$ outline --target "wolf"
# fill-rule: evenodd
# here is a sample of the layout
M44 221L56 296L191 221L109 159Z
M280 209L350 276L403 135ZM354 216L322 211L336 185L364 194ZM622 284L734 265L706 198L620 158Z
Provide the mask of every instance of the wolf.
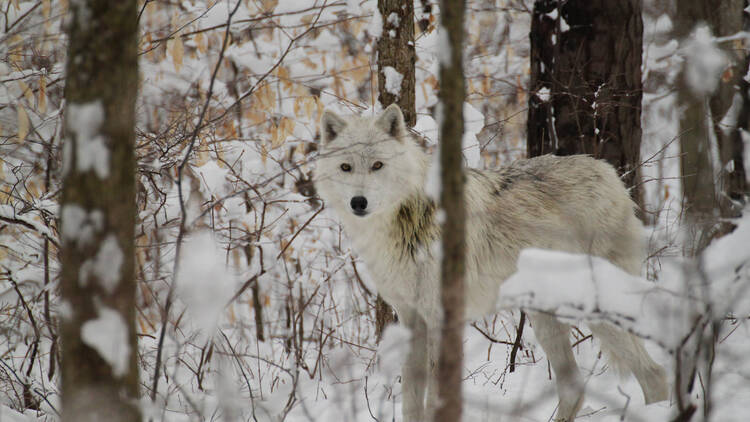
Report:
M412 333L410 349L402 369L403 421L429 421L437 404L435 365L437 361L441 319L439 260L440 227L437 206L424 190L430 160L407 131L401 109L394 103L376 117L340 116L328 109L321 116L321 142L314 184L326 205L334 209L354 247L373 276L378 291ZM466 239L465 316L468 320L492 313L501 283L516 271L516 261L522 249L532 247L595 255L606 258L631 274L639 275L645 256L644 228L634 214L634 205L613 167L605 162L584 155L561 157L547 155L541 157L519 160L496 171L465 170ZM569 338L570 327L550 314L538 312L528 314L536 336L554 372L559 400L556 421L572 421L584 401L584 383L573 354ZM668 388L665 370L650 357L639 338L607 323L591 323L590 328L615 365L634 374L642 389L647 404L668 399Z

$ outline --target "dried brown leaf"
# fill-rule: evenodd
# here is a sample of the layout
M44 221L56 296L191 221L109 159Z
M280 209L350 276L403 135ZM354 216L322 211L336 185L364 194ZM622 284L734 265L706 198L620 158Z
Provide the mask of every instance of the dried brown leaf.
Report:
M33 106L34 102L34 97L33 92L30 88L24 81L20 80L18 82L21 91L26 100L30 106Z
M18 142L23 142L26 138L29 132L29 128L30 124L28 115L24 107L20 103L17 107L18 113L18 130L17 132Z
M167 50L172 58L175 70L179 73L183 63L184 47L181 38L178 36L175 37L167 42Z
M207 50L207 46L206 39L203 34L204 33L197 33L194 39L197 47L197 49L201 54L205 54Z

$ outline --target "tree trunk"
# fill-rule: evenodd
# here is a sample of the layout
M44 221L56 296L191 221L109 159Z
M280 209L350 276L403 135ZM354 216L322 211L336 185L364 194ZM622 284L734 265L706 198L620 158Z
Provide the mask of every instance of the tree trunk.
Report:
M743 79L748 67L747 40L735 40L718 43L729 61L722 73L715 90L701 90L687 84L684 69L678 81L678 102L685 110L680 121L681 169L682 174L683 206L689 234L685 247L685 254L692 257L698 254L715 238L733 230L734 224L720 221L720 217L731 218L740 216L747 193L747 183L744 165L742 131L749 126L748 82ZM714 37L725 37L736 34L749 25L747 13L742 11L748 5L746 0L732 0L714 4L702 1L689 0L678 3L673 34L679 41L689 37L698 24L707 24ZM718 154L720 168L716 168L712 156L712 145L713 141ZM728 120L728 125L720 123L727 113L736 114L736 118ZM684 66L690 66L689 59Z
M708 103L710 92L694 92L686 80L684 68L677 80L678 103L683 110L680 119L680 158L683 201L682 205L688 237L685 241L684 252L686 256L697 256L710 242L717 230L719 208L714 183L714 168L711 152L711 142L709 138L713 135L709 117L710 109ZM698 23L707 24L715 6L710 7L701 0L686 0L677 5L673 34L681 42L688 38ZM685 63L685 69L690 63Z
M442 189L440 196L440 206L445 212L445 220L442 227L441 296L443 314L438 365L439 407L436 413L435 421L456 422L461 421L462 407L462 379L464 308L465 234L464 174L462 168L463 105L465 97L463 66L464 10L465 0L443 0L440 7L442 28L448 45L441 45L439 108L438 120L440 127L440 166Z
M138 81L137 58L137 1L82 0L72 3L65 93L66 101L62 199L60 218L62 277L61 331L63 348L62 361L62 421L140 421L137 346L135 331L134 227L136 218L134 141L135 109Z
M683 200L682 208L685 218L685 226L688 232L688 237L685 241L684 252L686 256L694 256L699 254L710 242L716 232L718 220L718 204L714 186L714 171L711 154L710 143L710 130L707 113L707 98L700 99L692 96L684 83L678 83L678 103L682 106L683 110L680 120L680 159Z
M382 34L377 44L378 60L378 83L379 95L378 99L383 108L395 102L401 109L406 123L410 126L414 126L416 122L415 97L415 68L416 58L414 38L414 0L405 1L397 0L378 0L378 7L383 23ZM387 79L386 67L391 67L403 77L397 94L390 92L386 83Z
M631 191L631 196L639 206L643 206L643 192L640 182L641 105L642 95L641 69L643 33L640 0L607 1L603 0L537 0L534 4L530 33L531 49L531 72L528 121L528 157L551 153L559 155L589 154L606 160L616 168Z
M401 108L406 124L413 127L416 122L415 95L415 66L416 58L414 38L414 6L413 1L385 0L378 0L378 8L383 23L381 36L377 43L378 87L379 94L378 99L383 108L395 102ZM395 321L396 316L392 308L378 295L376 301L376 336L379 342L386 325ZM390 66L403 77L400 85L399 96L388 91L386 83L386 69Z
M750 129L750 84L744 77L750 65L749 43L745 38L721 43L721 47L729 59L729 66L725 69L719 82L718 90L709 99L712 129L716 137L721 169L717 190L719 194L718 202L721 216L725 219L740 217L746 201L748 188L744 163L744 145L741 131ZM717 37L727 37L750 29L750 9L746 9L750 4L747 0L729 0L721 3L718 7L706 8L707 16L703 19L710 23L713 34ZM721 236L732 231L736 226L725 220L720 225L717 235ZM724 123L720 123L727 113L734 115Z
M748 29L748 12L742 12L748 5L747 0L730 0L722 2L706 2L699 0L684 0L677 4L673 34L683 45L686 57L677 83L679 107L684 110L680 120L680 136L684 226L688 235L684 245L685 256L699 257L712 240L732 231L735 226L726 219L740 216L748 193L743 155L744 149L742 133L750 124L750 103L748 99L748 81L742 79L749 67L747 40L712 41L724 52L727 62L720 75L703 75L699 83L689 83L689 70L704 67L707 61L705 57L690 57L695 53L687 43L698 25L707 25L713 37L727 37ZM703 420L710 420L714 397L712 372L716 348L724 314L713 314L713 307L706 310L694 310L691 319L705 321L682 345L677 352L676 380L675 385L677 406L681 414L691 416L696 408L692 395L698 377L703 395ZM701 277L702 260L698 258L685 270L686 276ZM718 153L718 162L714 159L713 150ZM721 122L728 114L734 117Z

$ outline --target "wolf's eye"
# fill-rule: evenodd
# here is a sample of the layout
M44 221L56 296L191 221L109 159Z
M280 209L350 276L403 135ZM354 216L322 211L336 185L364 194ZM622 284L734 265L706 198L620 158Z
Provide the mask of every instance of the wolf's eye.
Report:
M350 172L352 168L351 167L349 164L345 163L342 163L340 167L342 171L346 172Z
M380 161L376 161L372 166L372 170L378 170L382 168L383 167L383 163Z

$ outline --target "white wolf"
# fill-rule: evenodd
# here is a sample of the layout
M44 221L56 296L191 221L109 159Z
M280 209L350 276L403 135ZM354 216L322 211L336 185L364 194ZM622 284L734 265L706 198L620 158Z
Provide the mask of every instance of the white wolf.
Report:
M320 156L317 168L316 185L321 196L338 214L346 232L375 279L378 292L396 311L400 321L412 330L411 348L402 371L404 421L430 420L437 403L437 392L433 371L437 356L441 314L439 276L439 262L431 251L431 244L439 242L440 228L435 216L435 205L427 196L424 189L429 160L407 132L401 110L392 104L378 117L341 117L327 110L322 117ZM545 156L516 162L497 171L466 170L467 241L466 318L475 318L492 312L501 282L515 272L519 252L527 246L602 256L632 274L639 274L644 255L643 228L633 212L634 204L613 168L606 163L586 156ZM583 402L584 384L571 349L568 326L549 314L535 313L529 315L536 335L555 373L559 402L557 420L569 421L574 419ZM640 339L606 323L596 323L589 326L615 365L633 373L642 387L646 403L666 400L668 393L665 372L647 353Z

